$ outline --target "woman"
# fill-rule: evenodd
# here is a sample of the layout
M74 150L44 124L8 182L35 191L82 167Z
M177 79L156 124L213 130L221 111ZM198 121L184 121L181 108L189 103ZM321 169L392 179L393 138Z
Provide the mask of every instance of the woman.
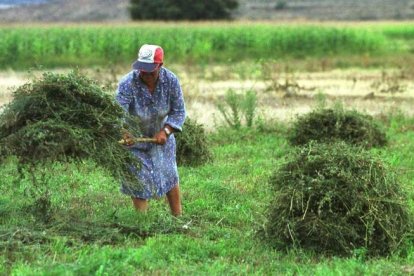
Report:
M133 65L133 70L123 77L119 84L116 99L126 112L139 117L141 123L140 128L144 136L153 137L156 143L140 143L134 144L132 137L128 134L124 134L124 139L132 152L141 162L142 166L139 171L135 171L138 181L143 185L143 189L134 189L129 185L122 184L121 192L131 196L135 207L139 211L146 211L148 207L148 199L155 197L160 197L166 194L170 206L171 212L174 216L179 216L182 212L179 185L179 179L176 162L176 144L173 132L181 131L186 115L183 94L178 80L174 73L163 67L164 52L160 46L145 44L139 49L137 61Z

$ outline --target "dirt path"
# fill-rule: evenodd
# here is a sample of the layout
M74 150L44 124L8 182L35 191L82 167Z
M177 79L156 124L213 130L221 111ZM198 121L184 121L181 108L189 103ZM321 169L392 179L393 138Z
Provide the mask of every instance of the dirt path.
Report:
M223 100L224 96L229 89L233 89L236 93L243 93L249 90L256 91L258 98L258 114L263 117L281 120L292 120L296 115L311 111L319 102L322 94L328 104L332 104L336 101L342 102L345 107L354 109L374 115L399 110L409 115L414 115L414 111L412 107L414 103L414 83L400 72L386 72L379 70L359 70L336 70L327 72L305 73L273 76L273 80L269 81L257 80L237 80L211 81L193 78L182 73L181 83L185 94L187 108L189 116L208 127L212 127L216 124L221 124L223 120L221 115L217 108L217 103ZM12 100L12 93L13 89L40 75L41 71L28 73L8 71L2 71L0 75L0 106ZM120 78L122 74L116 75L100 71L99 76L93 71L85 71L90 77L98 79L107 78L106 83L110 82L112 87L116 88L116 79ZM400 90L396 92L392 90Z

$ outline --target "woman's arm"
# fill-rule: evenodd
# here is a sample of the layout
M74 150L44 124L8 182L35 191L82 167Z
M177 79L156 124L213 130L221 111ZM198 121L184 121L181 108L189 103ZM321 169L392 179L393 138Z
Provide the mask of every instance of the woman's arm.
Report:
M173 131L181 131L186 117L186 113L184 100L182 90L180 85L178 79L176 79L171 83L170 92L170 104L171 108L166 122L164 127L166 127Z
M121 106L125 111L127 114L129 111L129 107L132 100L132 89L129 82L127 81L121 81L118 86L116 94L116 100Z

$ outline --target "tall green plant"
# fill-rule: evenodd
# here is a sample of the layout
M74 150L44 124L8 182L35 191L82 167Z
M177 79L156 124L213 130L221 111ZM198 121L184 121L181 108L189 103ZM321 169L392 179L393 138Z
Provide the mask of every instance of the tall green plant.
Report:
M241 127L241 123L240 110L241 100L239 96L235 93L235 91L231 89L227 91L223 102L218 102L217 106L220 112L229 126L238 129Z
M234 90L230 89L226 93L223 101L218 102L217 106L225 121L229 126L233 128L238 129L242 126L244 122L247 127L252 127L254 122L255 115L257 106L257 97L255 91L249 90L244 94L237 94Z
M247 127L252 127L254 121L257 104L257 97L255 92L251 90L248 90L244 96L242 103L243 114L246 122Z

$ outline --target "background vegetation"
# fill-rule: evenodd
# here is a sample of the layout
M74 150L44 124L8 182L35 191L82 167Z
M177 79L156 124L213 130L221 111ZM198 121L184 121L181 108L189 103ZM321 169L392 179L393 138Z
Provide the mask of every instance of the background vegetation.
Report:
M26 68L36 66L51 67L75 65L79 66L129 64L135 59L138 47L144 43L162 44L166 53L166 61L173 63L185 63L200 64L214 62L225 63L229 62L283 60L295 58L325 58L337 56L351 57L356 56L363 59L378 55L399 57L413 53L414 27L407 23L387 25L349 25L335 26L311 24L307 25L286 25L259 23L253 24L233 23L214 24L216 23L188 24L183 23L161 24L142 23L134 25L103 25L21 26L0 26L0 51L3 53L0 58L0 68Z
M231 11L238 7L238 1L234 0L217 0L203 1L181 0L130 0L130 6L129 8L131 19L136 20L200 20L223 19L229 19L231 16Z

